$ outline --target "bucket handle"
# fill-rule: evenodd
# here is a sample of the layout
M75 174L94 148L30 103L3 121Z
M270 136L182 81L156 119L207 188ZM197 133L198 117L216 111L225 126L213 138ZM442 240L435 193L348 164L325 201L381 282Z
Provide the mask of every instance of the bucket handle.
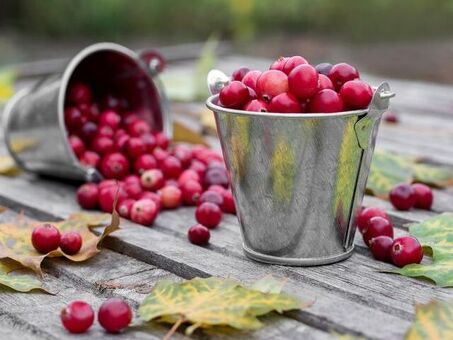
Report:
M154 50L150 49L146 49L148 50L144 50L139 53L139 58L144 62L148 69L152 77L162 72L165 68L166 64L165 60L162 55L158 52Z
M219 70L215 69L213 69L208 73L207 78L207 83L208 89L212 96L220 93L221 89L225 86L230 82L230 78L223 72Z

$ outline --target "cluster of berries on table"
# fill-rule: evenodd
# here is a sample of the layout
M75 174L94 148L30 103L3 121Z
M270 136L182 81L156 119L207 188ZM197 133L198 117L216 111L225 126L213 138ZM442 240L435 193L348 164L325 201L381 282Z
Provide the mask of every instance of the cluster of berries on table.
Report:
M39 253L46 254L59 248L67 255L74 255L78 253L82 246L82 239L81 234L75 231L71 231L61 234L59 230L52 224L46 223L35 227L32 232L31 241L33 246Z
M306 59L300 56L282 57L272 63L269 69L263 72L243 67L233 72L231 80L221 91L219 95L220 104L226 108L258 112L289 113L330 113L367 108L373 96L373 90L367 83L361 80L358 70L354 67L346 63L335 64L323 63L313 66L308 63Z
M363 237L364 242L369 248L374 258L380 261L391 263L399 267L414 263L420 263L423 257L423 251L421 245L415 237L409 236L400 237L393 239L394 235L393 225L385 211L375 207L366 207L360 212L357 218L357 226Z
M100 307L98 311L98 320L101 326L109 333L117 333L129 326L132 320L133 314L129 305L123 300L119 298L112 298L105 301ZM94 322L95 316L93 309L89 304L83 301L77 300L72 302L62 309L60 316L63 326L71 333L84 333L91 327Z
M408 184L403 183L396 186L390 191L389 196L390 201L394 207L398 210L405 211L409 210L414 207L421 209L430 210L433 202L433 194L432 189L428 186L424 184L420 183Z

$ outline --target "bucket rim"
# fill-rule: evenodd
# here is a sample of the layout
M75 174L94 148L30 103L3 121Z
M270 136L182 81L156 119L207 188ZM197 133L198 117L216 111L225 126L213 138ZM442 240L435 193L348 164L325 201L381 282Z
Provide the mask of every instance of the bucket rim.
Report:
M214 102L217 102L219 96L220 95L216 94L209 97L206 101L206 105L210 110L214 112L227 113L236 115L252 117L255 116L259 117L276 118L306 119L319 119L338 118L354 116L361 116L365 115L369 112L369 108L361 110L344 111L340 112L332 113L285 113L263 112L256 112L233 109L226 108L218 105Z

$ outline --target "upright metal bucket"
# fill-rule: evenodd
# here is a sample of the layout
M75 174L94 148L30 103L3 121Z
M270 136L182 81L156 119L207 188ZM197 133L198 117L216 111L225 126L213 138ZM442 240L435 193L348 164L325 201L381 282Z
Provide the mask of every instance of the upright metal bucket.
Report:
M7 146L12 156L20 167L31 172L70 179L91 181L102 178L95 168L88 168L81 165L69 146L64 118L65 95L71 81L81 81L89 83L97 93L113 91L127 98L131 106L131 110L136 112L156 130L171 135L171 121L168 108L168 102L158 77L161 65L146 52L140 55L120 45L109 43L99 43L85 48L72 58L62 73L42 80L32 87L18 92L7 104L3 113L2 126ZM16 143L24 140L30 141L33 146L17 153L12 146Z
M231 178L243 240L243 247L247 256L259 261L277 264L302 266L326 264L342 260L350 256L354 247L353 242L356 227L355 218L360 209L370 165L381 115L388 107L391 94L388 83L378 86L368 110L363 110L324 114L287 114L251 112L227 109L218 105L218 95L211 96L207 101L207 105L214 113L223 153Z

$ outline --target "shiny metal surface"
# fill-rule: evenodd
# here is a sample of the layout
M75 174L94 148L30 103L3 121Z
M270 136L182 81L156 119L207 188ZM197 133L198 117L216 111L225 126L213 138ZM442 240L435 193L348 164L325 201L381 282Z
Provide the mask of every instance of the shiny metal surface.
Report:
M95 168L86 168L80 164L67 143L67 134L64 121L64 103L66 91L70 82L80 80L89 83L97 95L103 95L109 92L118 93L130 101L130 109L137 112L142 118L146 120L158 131L163 131L171 136L171 120L167 100L156 71L151 62L145 65L136 53L120 45L109 43L99 43L88 47L77 54L70 62L62 74L53 76L42 80L32 87L19 92L8 102L3 113L2 122L6 143L11 154L21 168L37 173L70 179L91 181L101 179L100 175ZM11 149L15 142L25 140L32 142L33 146L19 153Z
M360 207L371 160L380 118L388 107L391 91L385 82L376 91L369 109L330 114L286 114L250 112L227 109L217 105L218 95L211 96L207 101L207 105L214 113L223 153L231 178L243 239L244 250L247 256L262 262L290 265L317 265L331 263L347 258L353 250L353 237L356 229L355 216Z

